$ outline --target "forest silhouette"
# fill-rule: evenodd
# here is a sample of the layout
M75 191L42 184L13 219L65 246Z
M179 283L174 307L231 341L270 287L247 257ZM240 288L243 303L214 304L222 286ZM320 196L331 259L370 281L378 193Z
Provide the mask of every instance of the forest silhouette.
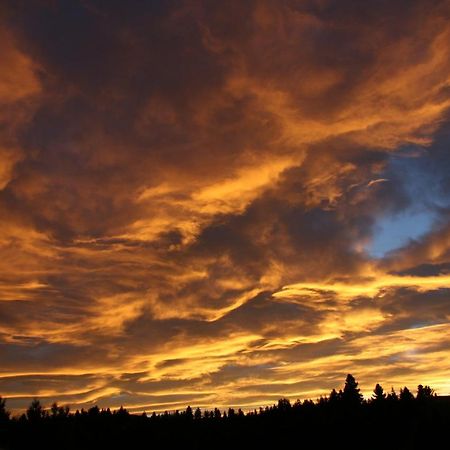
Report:
M194 449L242 449L280 449L284 448L301 449L311 448L378 449L422 449L449 448L448 432L450 428L450 397L437 396L429 386L419 385L415 395L405 386L398 394L392 389L387 394L380 384L376 384L371 397L364 400L354 376L349 374L342 389L321 397L315 401L309 400L291 402L283 397L274 405L247 412L230 408L226 411L193 409L189 406L183 411L146 414L131 414L121 406L118 410L101 409L97 406L72 412L68 406L60 406L55 403L47 410L36 398L22 415L13 417L7 410L7 400L0 398L0 449L106 449L110 448L133 449L173 448Z

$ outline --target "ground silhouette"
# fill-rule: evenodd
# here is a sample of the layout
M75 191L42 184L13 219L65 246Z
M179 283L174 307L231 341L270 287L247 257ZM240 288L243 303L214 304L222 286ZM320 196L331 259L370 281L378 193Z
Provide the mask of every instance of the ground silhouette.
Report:
M8 450L23 449L159 449L163 448L200 449L333 449L429 449L450 447L447 436L450 429L450 398L437 396L429 386L419 385L415 397L407 387L401 389L399 395L393 390L386 394L382 386L377 384L370 399L364 399L353 376L348 374L343 389L331 393L316 400L298 400L293 404L286 398L280 399L277 404L245 413L231 408L226 411L193 409L189 406L183 411L135 415L129 413L123 408L113 411L95 406L87 410L71 412L68 406L53 405L46 410L37 398L33 401L25 413L17 417L12 417L7 410L7 402L0 397L0 448Z

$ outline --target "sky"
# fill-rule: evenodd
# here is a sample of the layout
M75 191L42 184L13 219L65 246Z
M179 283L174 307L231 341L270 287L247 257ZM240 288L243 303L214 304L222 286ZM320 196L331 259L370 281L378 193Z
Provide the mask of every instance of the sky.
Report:
M0 391L10 409L21 411L37 396L45 406L57 401L75 408L124 406L134 412L182 409L187 406L252 408L274 403L278 398L314 398L342 385L347 373L355 375L366 397L379 382L387 389L428 383L440 394L450 394L450 6L449 0L259 0L233 1L5 0L0 7Z

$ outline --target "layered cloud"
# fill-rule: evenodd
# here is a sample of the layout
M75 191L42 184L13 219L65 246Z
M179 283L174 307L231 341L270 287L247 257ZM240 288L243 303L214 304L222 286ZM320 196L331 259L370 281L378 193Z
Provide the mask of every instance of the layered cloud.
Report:
M0 75L0 340L1 351L0 394L9 398L10 407L20 410L36 395L46 404L56 400L78 407L124 405L135 411L174 409L190 405L255 407L283 396L304 398L319 395L340 384L346 373L353 372L368 393L378 381L390 385L429 383L443 394L448 394L450 287L449 169L450 43L448 1L323 1L187 2L32 2L25 7L12 2L1 10L0 46L5 68ZM402 240L378 249L380 230L389 234L400 220ZM417 217L424 218L422 228L413 227Z

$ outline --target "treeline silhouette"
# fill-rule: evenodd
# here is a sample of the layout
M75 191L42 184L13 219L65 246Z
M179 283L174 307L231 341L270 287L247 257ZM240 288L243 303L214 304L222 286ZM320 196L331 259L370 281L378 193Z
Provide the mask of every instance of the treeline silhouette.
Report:
M406 386L397 394L393 389L387 394L381 385L376 385L371 398L364 399L354 377L349 374L342 389L321 397L315 401L309 400L291 402L285 398L280 399L277 404L249 412L230 408L226 411L193 409L189 406L183 411L146 414L131 414L122 407L118 410L100 409L96 406L86 410L71 412L68 406L52 405L50 409L45 409L37 399L33 401L25 413L13 418L8 411L6 401L0 397L0 449L106 449L110 448L137 449L181 448L186 449L279 449L336 448L359 449L419 449L450 448L448 436L450 429L450 401L448 397L438 397L429 386L419 385L415 396Z

